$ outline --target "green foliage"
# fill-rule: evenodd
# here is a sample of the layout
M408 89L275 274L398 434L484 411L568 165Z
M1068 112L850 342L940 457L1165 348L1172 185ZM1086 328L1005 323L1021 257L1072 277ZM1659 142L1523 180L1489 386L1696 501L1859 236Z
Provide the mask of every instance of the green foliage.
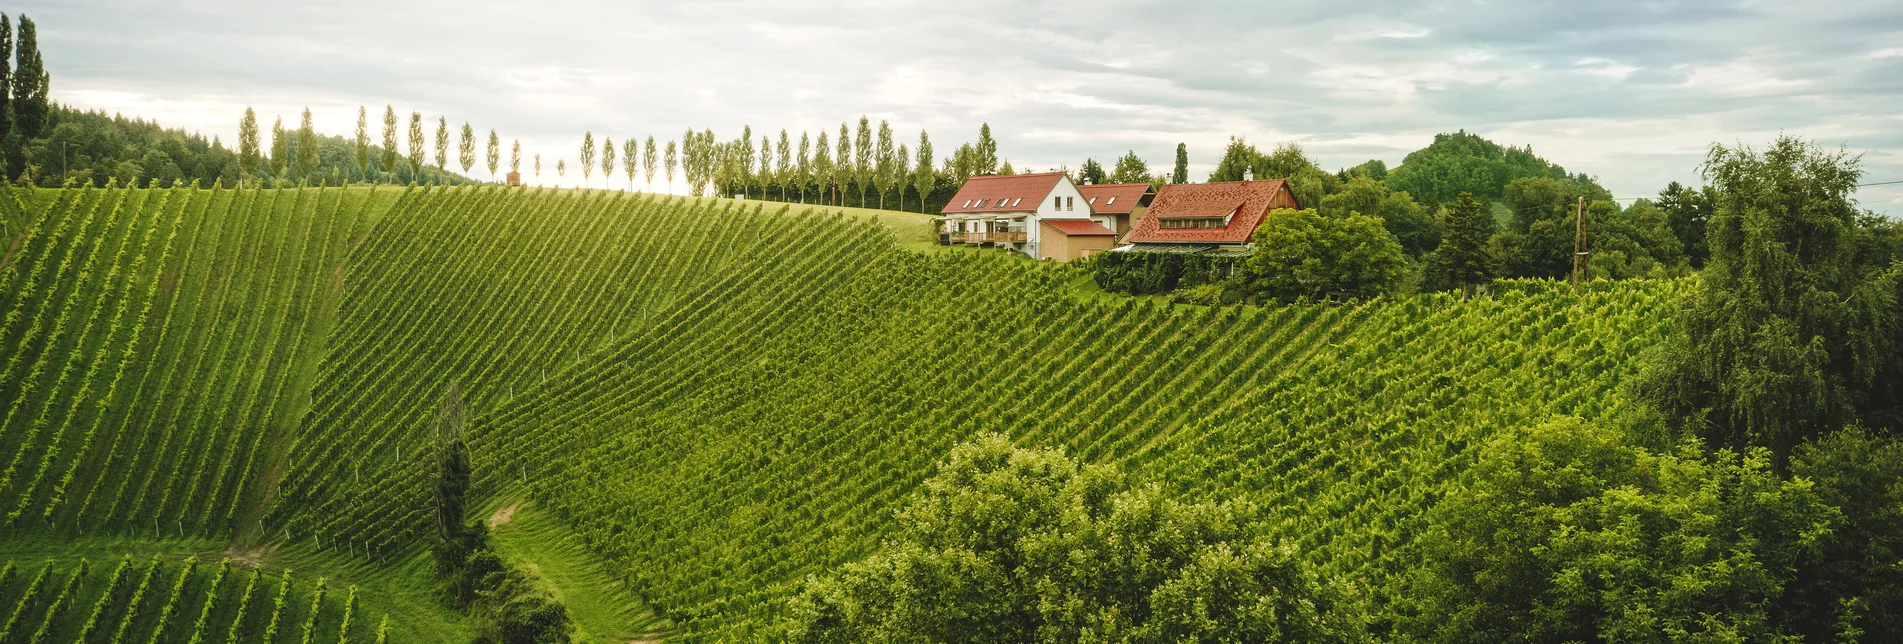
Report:
M1841 517L1806 480L1782 480L1771 470L1769 453L1758 449L1743 455L1724 449L1708 457L1696 443L1662 455L1622 445L1619 430L1576 419L1558 419L1523 432L1502 434L1489 441L1472 472L1473 484L1434 510L1437 530L1425 540L1423 570L1399 596L1411 599L1412 617L1403 622L1404 631L1423 640L1461 642L1654 641L1685 639L1708 641L1795 641L1776 619L1780 597L1794 582L1800 569L1812 563Z
M1799 447L1792 457L1791 472L1795 480L1809 481L1822 501L1842 511L1843 519L1824 544L1819 560L1801 569L1784 600L1774 606L1796 631L1814 634L1816 642L1841 633L1845 624L1863 633L1865 641L1896 641L1903 637L1903 565L1898 564L1903 548L1903 444L1891 437L1879 436L1857 426L1822 437Z
M1317 209L1322 215L1335 218L1343 218L1355 213L1379 219L1384 226L1400 243L1404 251L1414 258L1433 250L1442 242L1440 226L1426 209L1405 192L1390 192L1381 182L1364 175L1357 175L1344 183L1338 191L1322 198Z
M1241 262L1238 258L1194 253L1117 252L1093 254L1088 261L1094 282L1105 291L1137 295L1164 293L1179 289L1218 283L1230 276Z
M1155 179L1150 173L1146 162L1130 150L1116 160L1113 172L1108 176L1107 183L1152 183Z
M1095 185L1107 183L1108 175L1102 166L1092 158L1087 158L1078 171L1076 177L1079 183L1087 183Z
M23 140L42 137L50 126L49 121L54 108L50 101L50 76L37 43L37 27L33 20L22 14L18 22L16 38L13 42L16 64L7 80L10 91L11 127Z
M1506 188L1503 202L1512 213L1505 229L1492 238L1490 248L1502 276L1563 278L1572 274L1580 199L1585 199L1586 230L1592 278L1664 277L1684 275L1688 269L1680 243L1661 212L1645 203L1622 213L1602 187L1575 179L1536 177L1513 180Z
M1457 200L1441 209L1440 216L1444 237L1437 251L1437 258L1452 284L1470 292L1471 286L1485 282L1492 276L1491 259L1487 250L1487 240L1492 231L1493 220L1469 194L1462 192Z
M1861 417L1873 430L1898 427L1895 410L1903 400L1903 352L1899 352L1898 297L1903 271L1890 257L1857 252L1873 232L1861 225L1850 196L1860 176L1857 159L1841 151L1822 150L1786 135L1765 148L1712 146L1702 172L1719 197L1708 230L1711 256L1696 289L1679 314L1672 340L1637 385L1638 395L1714 445L1733 448L1768 447L1781 462L1798 443Z
M1170 183L1175 184L1179 184L1188 183L1188 157L1186 149L1186 144L1180 142L1176 149L1175 160L1172 172L1170 176Z
M1254 252L1243 265L1239 278L1247 291L1260 296L1283 301L1373 297L1392 293L1404 277L1406 262L1402 247L1377 218L1352 214L1340 217L1323 216L1314 210L1279 209L1269 213L1258 226L1253 236Z
M1564 169L1532 154L1531 148L1503 147L1477 135L1462 131L1451 134L1437 134L1433 143L1406 156L1400 166L1392 170L1386 180L1392 190L1407 192L1429 204L1444 204L1455 200L1460 193L1469 193L1481 202L1490 202L1505 197L1507 185L1517 179L1532 177L1569 179ZM1590 181L1582 175L1572 178L1582 183Z
M1177 502L1153 487L1128 490L1112 467L1082 466L1052 450L1016 449L1002 436L988 435L953 449L948 461L923 486L923 496L899 512L897 534L880 553L829 578L809 580L791 604L790 640L812 642L1011 642L1132 641L1136 642L1345 641L1355 627L1337 608L1335 599L1302 571L1291 550L1248 535L1237 519L1248 509Z
M1668 225L1679 240L1692 268L1702 268L1709 256L1707 225L1711 218L1717 201L1716 189L1708 186L1701 189L1686 188L1674 180L1659 192L1656 206L1665 213Z
M1312 208L1321 203L1324 197L1340 189L1342 180L1334 174L1322 171L1305 153L1298 144L1279 144L1271 153L1263 154L1240 138L1232 136L1222 158L1208 180L1212 182L1225 181L1238 181L1251 177L1256 180L1282 179L1287 181L1289 188L1297 203Z

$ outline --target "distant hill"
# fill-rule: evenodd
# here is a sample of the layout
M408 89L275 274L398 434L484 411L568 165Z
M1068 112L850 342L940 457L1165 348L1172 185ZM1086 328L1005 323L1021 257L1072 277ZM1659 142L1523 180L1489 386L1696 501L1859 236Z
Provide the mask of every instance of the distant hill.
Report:
M1466 192L1483 201L1497 201L1503 197L1507 185L1517 179L1533 177L1574 180L1597 186L1596 181L1584 174L1569 175L1564 168L1534 154L1530 146L1523 148L1504 146L1463 130L1455 133L1436 135L1433 143L1406 156L1400 166L1389 172L1385 178L1390 189L1407 192L1428 203L1445 203L1456 199L1460 193Z

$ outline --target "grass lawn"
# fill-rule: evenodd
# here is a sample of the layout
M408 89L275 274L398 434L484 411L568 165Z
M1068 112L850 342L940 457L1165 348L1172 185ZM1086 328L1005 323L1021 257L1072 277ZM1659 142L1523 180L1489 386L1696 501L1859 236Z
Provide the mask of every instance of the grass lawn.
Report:
M578 642L627 642L658 641L666 638L671 627L665 620L653 614L600 559L596 557L554 517L527 502L509 501L490 513L491 541L498 552L512 564L533 571L550 591L564 603L575 626L575 637Z

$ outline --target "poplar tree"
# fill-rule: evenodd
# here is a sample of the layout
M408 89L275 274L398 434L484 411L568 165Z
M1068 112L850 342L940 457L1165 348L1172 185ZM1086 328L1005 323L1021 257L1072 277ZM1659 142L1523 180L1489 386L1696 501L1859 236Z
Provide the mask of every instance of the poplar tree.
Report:
M398 129L398 118L391 105L386 105L386 112L384 116L383 145L379 160L387 180L394 173L400 159Z
M642 156L642 163L645 183L650 193L652 180L656 172L658 161L656 139L650 134L645 141Z
M755 158L750 125L745 125L741 136L738 141L737 174L737 178L744 194L750 195L750 189L753 182L753 165Z
M274 178L280 178L284 175L288 161L288 155L290 143L283 128L281 116L275 118L272 130L271 156L269 164Z
M633 192L633 181L638 171L639 156L638 141L632 137L624 140L622 147L622 166L628 182L628 190Z
M848 178L852 176L852 146L848 124L842 122L836 142L836 151L833 176L835 184L836 205L844 206L843 193Z
M1188 160L1186 148L1186 144L1180 142L1176 149L1174 167L1170 179L1170 183L1175 184L1183 184L1188 183Z
M787 184L794 179L791 165L792 153L790 147L790 138L788 132L783 128L780 133L776 161L777 168L776 173L781 194L780 201L786 201Z
M584 187L586 187L593 169L595 152L593 135L591 131L585 133L579 153L579 158L584 176ZM558 174L563 168L558 161Z
M533 170L539 186L539 175L542 168L542 162L540 153L535 153L533 161Z
M1000 170L997 149L997 143L993 137L988 123L982 123L975 149L976 155L976 161L975 173L980 176L998 174Z
M421 175L420 170L425 161L426 142L422 115L418 112L413 112L410 122L408 136L409 155L407 159L412 175L412 184L421 183Z
M879 208L883 210L886 195L892 188L896 175L892 132L888 121L882 120L878 127L874 166L871 172L861 169L862 184L869 178L875 185L881 196ZM861 136L865 136L865 120L862 116ZM862 187L862 206L865 201Z
M828 186L834 171L831 149L828 143L827 133L823 128L817 138L812 169L813 177L821 194L823 203L830 203L830 194Z
M50 75L45 71L42 57L37 44L37 28L31 19L23 15L19 19L15 52L17 64L8 81L11 91L12 129L16 131L22 141L43 136L49 112L49 93Z
M566 168L565 159L557 160L556 169L558 175L558 179L565 177L565 172Z
M769 137L763 133L760 140L759 156L756 174L757 181L762 189L761 199L766 199L769 187L777 182L777 176L773 171L771 161L773 154Z
M897 210L903 211L903 193L906 183L910 178L910 153L906 144L900 144L894 158L892 171L888 178L888 190L895 186L898 200Z
M805 204L807 186L811 176L811 169L809 164L811 149L811 142L807 133L803 130L798 149L794 174L794 178L797 183L800 202Z
M685 131L679 142L680 167L683 180L688 184L690 191L694 190L694 178L697 174L694 160L696 156L694 151L698 146L699 134L691 128Z
M364 106L360 105L355 133L354 150L354 157L362 177L367 181L368 177L369 149L369 134L367 116L367 110Z
M318 165L318 140L314 131L312 115L307 106L301 115L300 124L297 134L297 147L296 160L298 168L300 185L305 184Z
M922 130L920 136L918 148L916 152L917 160L913 172L913 186L918 193L920 204L920 212L923 213L927 197L936 184L936 177L934 169L934 152L928 134Z
M5 174L10 165L5 156L5 145L13 129L11 91L13 74L12 63L14 59L14 40L11 19L5 13L0 13L0 174ZM0 183L6 178L0 176Z
M497 181L500 158L500 145L499 138L496 132L492 129L489 134L487 143L485 160L487 169L491 172L493 182Z
M512 173L516 173L519 179L519 174L522 157L522 153L519 139L514 139L512 143L510 162L510 169Z
M464 175L467 175L476 163L476 142L474 129L466 122L461 126L458 149L458 161Z
M602 144L600 165L604 178L604 189L609 188L616 163L616 148L611 138L604 136Z
M865 208L871 181L875 173L875 163L872 132L868 118L863 115L859 121L854 140L854 154L853 177L861 194L860 206Z
M446 172L448 156L449 139L450 135L446 117L439 116L439 122L436 134L434 149L434 157L438 170Z
M255 111L248 105L240 122L239 133L240 183L257 167L261 160L259 134Z
M664 166L666 179L671 194L671 185L674 178L677 165L677 143L674 141L668 141L665 147Z

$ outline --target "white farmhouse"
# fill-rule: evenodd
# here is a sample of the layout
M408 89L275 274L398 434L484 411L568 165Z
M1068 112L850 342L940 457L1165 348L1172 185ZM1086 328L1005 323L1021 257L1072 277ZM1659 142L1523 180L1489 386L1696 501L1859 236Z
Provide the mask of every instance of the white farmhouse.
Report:
M1080 243L1085 238L1106 237L1113 240L1116 233L1092 220L1091 205L1075 184L1062 172L984 176L969 178L941 212L943 218L938 220L939 242L943 244L966 244L989 245L1025 253L1035 258L1069 261L1097 243ZM1041 225L1048 221L1062 222L1059 226Z

